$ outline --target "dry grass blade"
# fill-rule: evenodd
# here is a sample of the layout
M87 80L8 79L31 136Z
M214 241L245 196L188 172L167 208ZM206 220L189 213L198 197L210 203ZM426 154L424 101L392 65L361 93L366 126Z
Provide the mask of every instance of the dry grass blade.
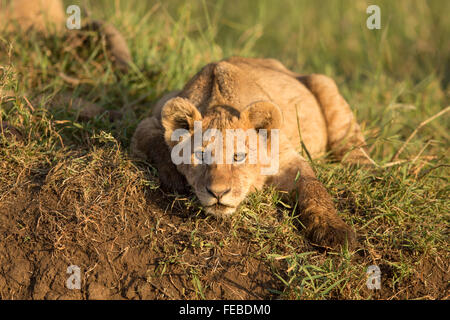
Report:
M411 140L423 126L424 126L435 119L441 116L450 110L450 106L447 106L447 107L419 124L416 128L406 140L392 158L390 162L397 160L401 153L403 152L407 145Z

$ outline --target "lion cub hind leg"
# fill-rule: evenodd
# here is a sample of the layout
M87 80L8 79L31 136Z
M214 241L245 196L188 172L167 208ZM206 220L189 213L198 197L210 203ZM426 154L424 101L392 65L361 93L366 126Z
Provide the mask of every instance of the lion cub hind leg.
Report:
M164 190L176 192L182 194L188 192L188 185L185 178L177 169L171 159L169 149L164 139L164 132L159 120L155 117L149 117L140 122L132 138L131 145L131 152L134 156L148 161L157 169L161 185Z
M300 81L311 91L316 98L324 115L327 125L328 144L329 148L337 159L346 163L373 164L373 163L364 147L366 143L360 128L349 105L340 93L334 80L327 76L319 74L312 74L296 78Z

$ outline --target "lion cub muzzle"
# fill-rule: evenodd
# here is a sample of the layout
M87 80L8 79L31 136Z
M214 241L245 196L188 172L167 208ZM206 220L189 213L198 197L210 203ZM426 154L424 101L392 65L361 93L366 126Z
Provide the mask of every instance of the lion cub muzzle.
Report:
M206 195L208 198L206 205L206 211L215 215L228 215L234 212L237 208L231 204L233 204L232 197L232 191L231 170L225 165L209 165L207 171L207 178L205 186Z

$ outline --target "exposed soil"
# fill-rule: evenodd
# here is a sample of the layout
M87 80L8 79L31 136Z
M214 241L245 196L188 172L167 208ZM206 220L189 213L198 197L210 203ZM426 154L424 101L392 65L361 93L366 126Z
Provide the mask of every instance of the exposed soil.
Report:
M31 181L11 187L2 197L0 207L0 294L2 299L189 299L203 298L216 299L262 299L271 297L270 289L280 287L267 266L252 255L257 246L247 243L231 242L218 251L219 245L211 249L192 246L192 231L186 228L194 219L198 219L198 232L205 232L211 242L219 243L225 237L220 233L227 232L227 225L211 226L218 221L180 215L176 209L164 210L172 202L158 190L142 194L143 188L137 189L138 180L129 182L124 178L104 182L112 184L94 193L90 193L88 185L98 183L99 178L110 169L114 175L114 168L105 163L102 174L88 169L84 172L62 180L63 173L67 168L64 164ZM65 284L70 275L65 272L70 264L81 267L82 281L81 290L69 290ZM195 282L199 278L208 285L201 294ZM190 270L201 270L202 274L188 274Z

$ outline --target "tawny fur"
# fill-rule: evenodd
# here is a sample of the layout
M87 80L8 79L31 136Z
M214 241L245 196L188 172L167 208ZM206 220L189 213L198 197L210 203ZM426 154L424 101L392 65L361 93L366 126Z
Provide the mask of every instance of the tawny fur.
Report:
M298 199L299 217L306 229L307 236L314 242L322 245L333 246L354 241L354 233L337 214L329 194L316 178L309 164L299 153L302 149L301 138L312 157L317 158L330 149L337 159L349 162L369 163L362 149L366 143L348 103L342 98L334 81L328 77L316 74L304 76L289 71L278 61L271 59L254 59L234 57L229 59L207 65L189 81L181 91L173 92L161 99L153 109L153 115L140 123L132 139L131 149L134 154L151 162L158 169L161 182L164 187L177 191L184 189L187 180L207 212L216 216L224 216L233 213L249 192L271 184L284 191L290 191L294 198ZM273 175L264 176L260 174L261 164L249 165L220 164L200 165L186 164L174 165L171 160L170 152L175 143L169 140L174 129L185 127L192 131L192 122L201 119L204 129L216 127L221 130L228 128L251 128L280 129L279 171Z
M0 19L3 13L3 19L7 24L2 24L6 29L7 31L11 31L18 27L23 31L26 31L31 28L40 32L57 31L61 31L64 27L66 18L62 2L61 0L13 0L8 8L0 8Z
M62 0L12 0L10 5L2 7L0 2L0 32L6 31L6 33L20 32L25 33L31 30L45 34L54 33L67 37L69 41L75 43L80 35L77 30L69 30L66 26L66 21L70 16L66 14ZM118 69L125 73L127 72L132 61L131 54L125 39L121 33L111 24L101 21L88 19L85 12L81 12L80 18L82 23L81 32L86 31L95 31L104 36L111 58Z

